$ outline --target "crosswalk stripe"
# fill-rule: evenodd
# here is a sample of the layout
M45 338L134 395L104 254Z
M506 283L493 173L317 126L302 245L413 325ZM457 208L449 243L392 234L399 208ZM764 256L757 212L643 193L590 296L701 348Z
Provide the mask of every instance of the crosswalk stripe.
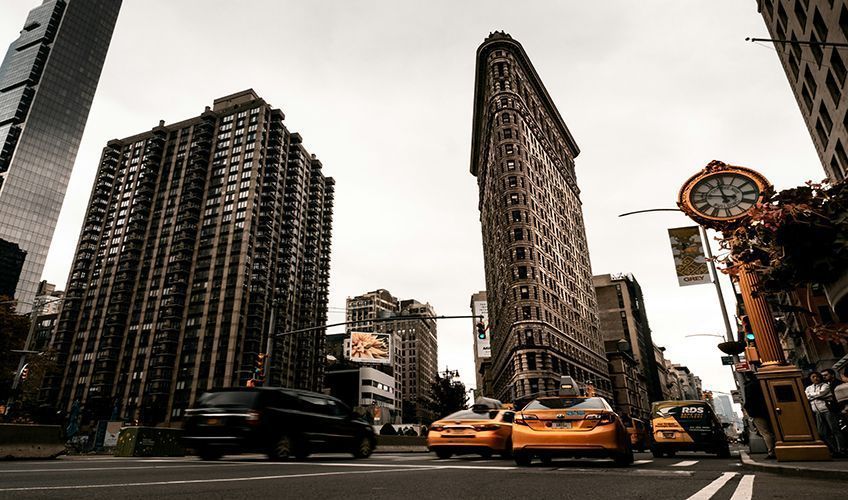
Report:
M692 466L698 463L698 461L696 460L689 460L685 461L682 461L671 465L671 466L676 467L687 467Z
M691 496L686 500L709 500L729 481L737 475L737 473L729 472L725 472L720 476L702 489Z
M733 495L730 500L751 500L753 493L754 475L744 475L740 481Z

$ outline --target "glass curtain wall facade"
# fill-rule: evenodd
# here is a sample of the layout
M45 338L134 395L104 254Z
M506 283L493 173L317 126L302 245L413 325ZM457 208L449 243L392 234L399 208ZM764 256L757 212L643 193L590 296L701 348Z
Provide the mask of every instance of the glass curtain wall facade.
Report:
M561 375L571 375L578 381L594 387L598 395L612 396L604 348L599 332L598 309L592 279L580 198L575 175L574 159L580 151L522 46L502 31L491 34L477 50L471 168L478 182L492 355L491 375L494 397L507 401L558 390Z
M148 132L108 143L103 152L66 290L68 295L58 321L55 345L63 371L52 383L45 383L47 400L58 400L58 408L67 411L77 402L95 419L113 416L149 424L177 422L205 389L245 385L252 378L258 354L265 352L271 325L271 310L277 309L269 385L319 390L323 383L323 330L285 335L287 331L326 324L334 180L323 175L321 163L305 149L299 134L287 131L283 114L249 90L218 99L198 117L170 125L162 123Z
M121 5L121 0L47 0L30 12L18 39L11 44L0 68L0 238L19 245L26 254L15 295L20 302L19 311L28 312L36 294L58 216Z

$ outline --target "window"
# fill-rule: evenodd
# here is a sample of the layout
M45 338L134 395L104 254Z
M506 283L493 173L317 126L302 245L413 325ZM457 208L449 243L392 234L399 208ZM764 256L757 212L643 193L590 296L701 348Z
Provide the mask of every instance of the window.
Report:
M517 269L518 278L521 279L526 279L528 276L528 271L526 266L519 266Z
M837 50L833 50L831 55L830 62L831 68L835 73L840 85L844 85L848 72L842 59Z
M515 250L515 254L516 260L524 260L526 257L526 251L524 247L517 247Z
M513 160L507 160L506 165L508 170L515 170L515 161Z
M796 0L794 8L794 13L797 20L801 26L802 30L805 30L806 25L807 21L807 16L803 6L800 1L801 0Z
M813 18L813 25L817 35L824 42L827 38L827 26L825 22L819 12L816 8Z
M817 85L815 79L810 70L809 67L806 67L804 73L804 78L807 85L811 91L814 96L817 91Z
M515 241L519 241L524 239L523 229L521 228L518 228L514 229L514 239Z
M810 48L816 61L818 67L821 67L822 62L823 58L823 54L821 46L817 43L818 41L815 35L811 33L810 40L811 41Z
M836 81L833 77L833 75L829 70L826 80L826 84L834 104L838 106L841 99L841 91Z
M813 101L811 96L805 84L802 89L802 97L804 101L808 113L812 112Z
M529 287L527 286L521 286L519 289L519 294L521 299L525 299L525 300L530 298L529 291Z
M513 176L509 176L511 177L508 177L508 187L517 187L517 177Z
M537 368L536 361L536 357L535 353L527 353L526 357L527 359L527 369L530 370L536 370Z
M823 105L819 105L819 112L822 122L824 125L827 132L829 133L832 131L833 123L831 118L827 110Z
M512 221L515 222L521 222L521 213L519 210L515 210L513 211L512 212Z
M848 40L848 8L843 4L840 14L839 21L839 25L844 37Z

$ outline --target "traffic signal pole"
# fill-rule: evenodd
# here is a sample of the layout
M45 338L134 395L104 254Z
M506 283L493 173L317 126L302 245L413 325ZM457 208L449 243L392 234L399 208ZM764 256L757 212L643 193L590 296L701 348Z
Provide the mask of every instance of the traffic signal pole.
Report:
M392 322L402 320L413 320L417 319L426 320L453 319L483 319L482 315L440 315L436 316L424 315L403 315L401 316L395 316L388 318L379 318L335 323L298 329L274 334L274 336L280 336L313 331L339 326L344 326L358 324L377 323Z

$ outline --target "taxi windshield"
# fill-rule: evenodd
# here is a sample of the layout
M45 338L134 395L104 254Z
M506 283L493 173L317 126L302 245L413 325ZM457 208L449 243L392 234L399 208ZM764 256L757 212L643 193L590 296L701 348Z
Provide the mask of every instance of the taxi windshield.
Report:
M533 400L523 410L566 409L576 409L605 410L607 408L602 399L594 398L548 398Z
M498 412L497 410L489 410L481 412L477 412L472 410L461 410L450 415L444 418L444 420L489 420L493 419L497 416Z

